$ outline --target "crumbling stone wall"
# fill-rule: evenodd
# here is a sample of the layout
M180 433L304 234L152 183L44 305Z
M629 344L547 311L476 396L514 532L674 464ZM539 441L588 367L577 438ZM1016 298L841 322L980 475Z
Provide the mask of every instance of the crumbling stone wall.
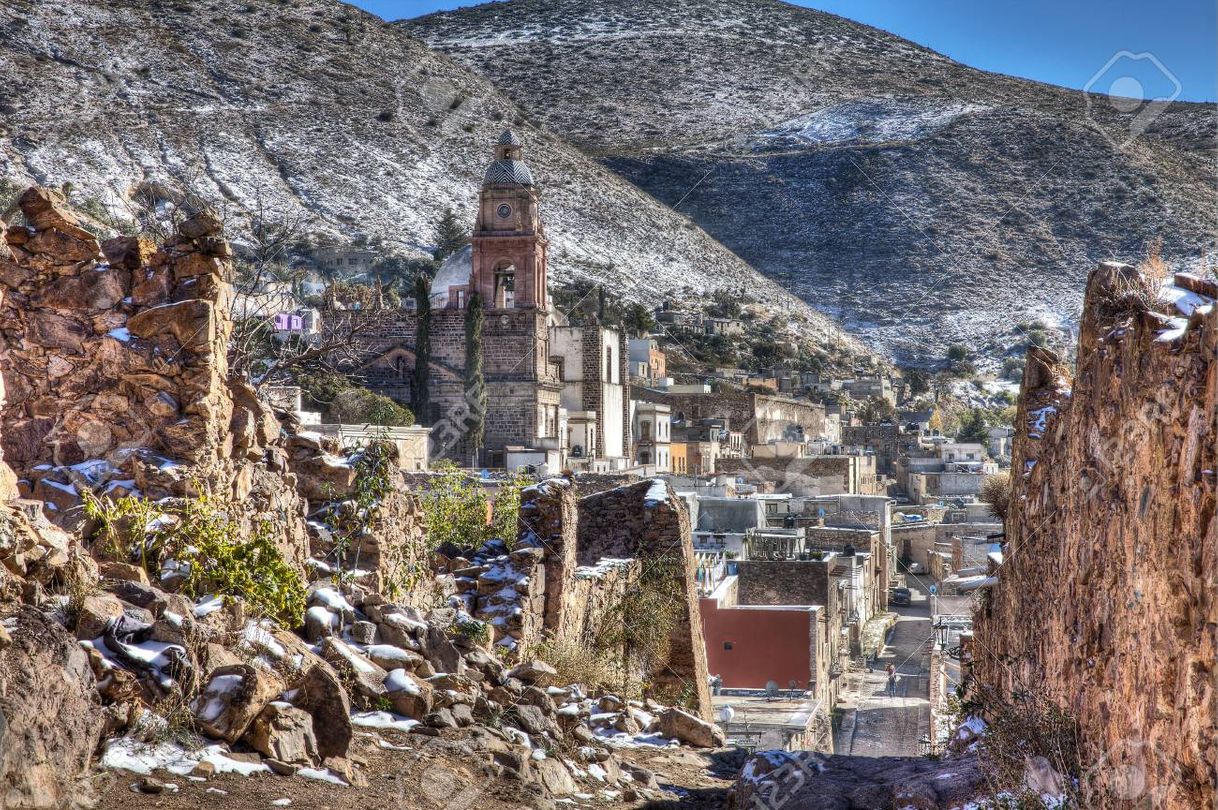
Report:
M642 482L582 498L579 502L577 562L581 565L594 565L602 559L639 559L643 565L673 563L682 574L678 587L682 599L681 616L672 631L669 659L651 679L663 693L688 694L697 712L709 718L711 705L707 677L706 653L699 610L690 520L686 506L662 480Z
M286 462L278 419L247 384L228 380L227 347L231 330L231 254L218 219L204 212L182 222L176 234L159 245L144 237L119 236L100 243L56 193L34 186L18 199L25 223L5 228L0 253L0 356L6 399L1 414L4 455L18 476L21 495L43 501L49 518L71 528L80 522L83 490L114 496L135 493L154 499L193 494L200 485L242 506L243 521L269 520L280 531L280 550L302 570L306 552L302 503L283 475Z
M1173 320L1147 309L1136 270L1107 262L1092 273L1087 289L1075 375L1050 351L1033 348L1026 364L1013 453L1014 481L1003 564L997 568L998 584L983 599L976 616L973 671L983 695L1032 690L1069 709L1080 723L1088 807L1214 807L1218 766L1218 597L1218 520L1215 516L1218 461L1218 312L1213 306ZM1218 298L1218 284L1179 276L1176 285L1206 299Z
M576 567L577 500L575 491L569 479L549 479L522 491L520 512L521 545L538 545L544 549L543 574L545 580L543 617L542 626L558 630L567 624L566 617L576 609L575 601L569 589Z
M529 573L520 572L532 582L544 579L544 604L538 637L589 645L604 637L620 635L618 606L627 599L650 567L664 566L674 568L681 615L672 631L669 658L649 678L661 694L672 697L686 696L697 713L709 718L711 704L707 682L706 654L699 611L689 514L684 505L663 482L644 481L578 498L570 480L555 478L525 489L522 495L521 530L517 546L542 549L543 556Z
M100 245L51 191L31 187L19 200L27 225L7 228L8 257L2 260L4 368L7 395L4 444L9 463L24 477L36 464L74 465L121 450L146 450L168 460L196 463L221 453L233 407L225 385L225 350L232 322L227 317L227 245L217 236L221 223L203 215L187 222L183 234L160 248L140 237L118 237Z

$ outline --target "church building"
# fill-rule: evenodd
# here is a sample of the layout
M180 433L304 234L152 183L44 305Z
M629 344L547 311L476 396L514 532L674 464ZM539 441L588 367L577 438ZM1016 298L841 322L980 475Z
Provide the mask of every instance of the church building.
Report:
M431 426L434 453L468 464L476 454L465 440L476 398L467 396L464 380L466 312L475 293L483 303L483 373L486 385L485 437L477 463L490 467L544 466L554 473L565 467L606 471L627 467L631 454L627 336L599 325L573 327L550 304L547 277L547 243L537 187L522 157L522 141L510 130L500 135L484 177L470 245L445 258L430 287L429 345L430 414L417 414L421 422ZM405 404L411 404L417 322L416 312L378 313L391 319L381 328L374 358L364 370L368 386Z

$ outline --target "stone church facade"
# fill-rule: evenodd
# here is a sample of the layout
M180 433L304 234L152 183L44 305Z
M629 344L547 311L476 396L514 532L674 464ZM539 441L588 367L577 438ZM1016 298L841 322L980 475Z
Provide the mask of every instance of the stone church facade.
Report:
M568 416L574 412L581 424L591 419L602 432L596 447L582 448L576 458L612 451L611 459L630 457L628 376L623 360L627 340L619 332L598 326L572 328L549 304L547 272L547 243L537 187L523 158L521 141L509 130L499 136L479 194L479 205L470 244L445 259L432 282L430 292L430 414L419 414L420 421L432 426L433 453L468 463L474 455L463 439L472 421L464 380L466 315L470 298L476 292L484 305L483 370L487 388L484 451L478 463L502 467L514 452L541 451L565 467L572 442ZM367 386L404 404L411 403L417 323L416 312L379 310L362 316L379 321L368 331L375 336L373 356L364 369ZM576 329L578 356L567 356ZM607 413L606 400L615 411Z

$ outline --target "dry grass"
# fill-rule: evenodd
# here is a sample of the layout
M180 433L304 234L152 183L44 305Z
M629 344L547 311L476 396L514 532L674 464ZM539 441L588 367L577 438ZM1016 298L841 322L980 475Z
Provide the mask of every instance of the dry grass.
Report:
M1080 807L1076 781L1081 771L1080 742L1077 721L1067 711L1043 696L1024 692L1001 701L988 700L986 704L987 728L978 750L981 765L991 792L991 799L997 807L1028 808L1044 807L1040 797L1047 794L1061 796L1066 800L1062 807Z
M1162 257L1161 252L1162 240L1157 238L1148 243L1146 256L1138 269L1156 292L1161 288L1170 275L1170 269Z
M547 641L529 651L525 657L535 656L548 663L559 672L559 682L582 684L589 690L610 687L621 681L620 668L616 666L605 651L592 645L584 645L569 641Z
M1009 509L1012 487L1010 472L1003 472L987 476L983 481L980 493L981 498L984 502L989 503L994 514L1001 520L1005 522Z

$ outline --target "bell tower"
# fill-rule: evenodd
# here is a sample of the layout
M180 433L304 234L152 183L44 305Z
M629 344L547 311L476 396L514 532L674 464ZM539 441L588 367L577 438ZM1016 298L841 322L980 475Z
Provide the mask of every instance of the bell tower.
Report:
M522 159L522 141L510 130L505 130L494 147L494 159L487 168L481 190L478 213L472 237L471 289L479 294L487 311L547 310L546 241L538 206L539 196L530 171Z

